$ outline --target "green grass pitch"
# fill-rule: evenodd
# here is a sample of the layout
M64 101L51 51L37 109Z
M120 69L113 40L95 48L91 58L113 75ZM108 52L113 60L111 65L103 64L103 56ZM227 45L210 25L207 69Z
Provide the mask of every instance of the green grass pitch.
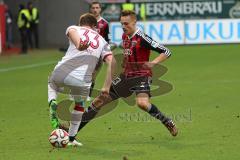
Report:
M162 159L169 160L238 160L240 156L240 107L239 103L240 83L240 45L218 45L170 46L173 55L164 65L168 68L168 72L161 78L171 83L175 88L169 93L158 97L152 97L152 102L158 106L162 111L174 118L179 129L179 135L175 138L171 137L166 128L157 121L149 118L150 117L136 107L128 106L125 102L121 100L117 108L110 113L92 122L81 131L78 137L84 145L80 148L52 149L48 141L48 136L52 130L50 124L48 115L47 92L47 77L63 54L55 50L46 50L32 51L29 55L13 56L0 56L0 160L73 160L77 159L92 160L120 160L124 159L133 160L158 160ZM103 79L103 74L99 74L98 79ZM99 89L100 84L96 84ZM158 54L151 54L155 56Z

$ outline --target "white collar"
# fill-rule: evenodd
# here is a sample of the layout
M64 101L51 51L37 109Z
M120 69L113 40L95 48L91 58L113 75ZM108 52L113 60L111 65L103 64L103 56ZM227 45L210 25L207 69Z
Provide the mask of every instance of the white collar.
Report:
M84 28L88 30L90 30L97 33L97 32L90 27L90 28L84 26L80 26L78 27Z
M129 40L130 39L136 35L136 33L141 29L137 28L137 30L133 33L131 37L128 36Z
M100 15L100 18L96 21L98 22L102 20L103 19Z

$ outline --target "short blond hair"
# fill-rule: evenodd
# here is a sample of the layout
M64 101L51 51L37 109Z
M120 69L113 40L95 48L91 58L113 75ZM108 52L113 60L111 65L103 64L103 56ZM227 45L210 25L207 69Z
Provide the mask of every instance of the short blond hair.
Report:
M122 10L120 17L130 16L134 18L135 19L137 19L136 13L134 11L130 10Z

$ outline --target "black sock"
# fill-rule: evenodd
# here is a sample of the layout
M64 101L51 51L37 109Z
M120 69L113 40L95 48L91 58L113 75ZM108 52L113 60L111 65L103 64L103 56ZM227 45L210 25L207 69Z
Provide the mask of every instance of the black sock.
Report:
M49 108L51 105L57 105L57 101L55 99L51 99L53 100L50 100L49 104Z
M90 121L95 117L99 110L100 109L98 109L92 105L93 106L88 107L88 110L84 112L82 116L82 120L80 125L78 129L79 132L89 121Z
M92 82L90 89L89 96L90 98L92 95L92 91L94 88L95 82Z
M157 119L158 119L164 124L170 120L170 119L163 114L154 104L151 104L151 107L148 113L152 116L156 118Z
M69 141L72 142L75 140L75 136L69 136Z

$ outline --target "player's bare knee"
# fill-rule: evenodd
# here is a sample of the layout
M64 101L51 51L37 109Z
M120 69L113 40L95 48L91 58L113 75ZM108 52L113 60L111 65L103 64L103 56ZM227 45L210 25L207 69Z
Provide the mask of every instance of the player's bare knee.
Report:
M144 110L148 110L149 102L144 100L139 99L141 100L137 99L137 106L142 109Z

